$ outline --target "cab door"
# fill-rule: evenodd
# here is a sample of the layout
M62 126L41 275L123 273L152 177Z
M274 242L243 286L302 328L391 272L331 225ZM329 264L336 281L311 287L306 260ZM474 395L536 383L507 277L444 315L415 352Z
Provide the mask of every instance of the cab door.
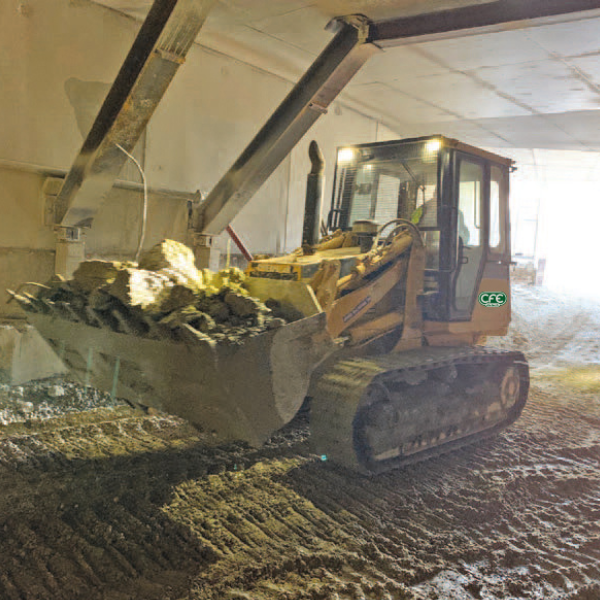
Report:
M472 314L485 264L487 251L487 210L489 194L489 181L488 166L485 160L463 153L457 153L455 165L456 230L457 250L456 267L451 279L451 320L469 320Z
M507 333L511 314L510 291L510 237L508 200L509 190L509 165L489 163L489 217L488 221L486 259L477 296L483 293L482 302L477 301L474 307L472 319L474 327L480 332L486 335L503 335ZM485 303L485 294L490 292L501 296L505 304L497 303L491 306Z

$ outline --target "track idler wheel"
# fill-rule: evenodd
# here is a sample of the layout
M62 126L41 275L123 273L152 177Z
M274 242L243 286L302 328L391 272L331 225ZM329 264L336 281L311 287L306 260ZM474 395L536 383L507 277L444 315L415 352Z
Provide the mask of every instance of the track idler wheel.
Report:
M517 366L513 365L507 368L502 378L500 386L500 399L503 409L508 410L512 408L517 402L519 400L521 387L521 376Z

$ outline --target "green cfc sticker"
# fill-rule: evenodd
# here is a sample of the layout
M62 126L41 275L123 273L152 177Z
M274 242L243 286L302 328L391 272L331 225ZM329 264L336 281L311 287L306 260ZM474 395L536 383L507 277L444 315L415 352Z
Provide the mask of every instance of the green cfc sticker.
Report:
M480 304L486 307L500 307L507 303L507 294L503 292L483 292L479 294L478 300Z

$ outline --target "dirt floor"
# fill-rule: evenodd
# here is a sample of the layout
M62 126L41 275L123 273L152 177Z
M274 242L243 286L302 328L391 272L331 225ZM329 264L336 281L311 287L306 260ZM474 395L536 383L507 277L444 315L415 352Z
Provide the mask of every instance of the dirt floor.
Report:
M300 418L259 451L239 445L210 448L189 425L173 417L145 415L118 404L102 407L108 399L57 380L0 390L0 543L0 600L86 600L349 599L432 599L469 600L532 599L599 600L600 588L600 355L594 355L596 316L569 305L563 312L565 320L578 313L576 334L551 311L543 317L562 323L546 355L536 354L539 332L550 338L549 328L539 325L540 315L528 316L527 305L535 306L535 292L524 288L515 294L516 325L506 343L526 349L534 365L531 398L520 420L497 438L385 475L369 478L344 471L309 454L307 423Z

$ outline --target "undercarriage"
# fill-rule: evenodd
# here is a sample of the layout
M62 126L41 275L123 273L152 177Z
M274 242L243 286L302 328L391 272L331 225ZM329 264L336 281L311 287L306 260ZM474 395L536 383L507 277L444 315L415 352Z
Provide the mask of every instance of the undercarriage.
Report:
M528 397L529 377L527 362L521 352L504 352L475 347L444 347L440 348L425 348L399 354L340 361L321 378L312 401L311 425L315 448L322 457L366 473L378 473L433 456L492 435L505 428L518 418Z

